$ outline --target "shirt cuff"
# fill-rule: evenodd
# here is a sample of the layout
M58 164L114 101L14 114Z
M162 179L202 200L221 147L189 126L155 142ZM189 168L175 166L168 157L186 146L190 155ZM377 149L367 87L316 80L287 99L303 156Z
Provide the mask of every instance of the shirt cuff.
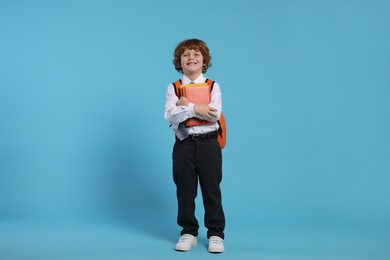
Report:
M194 109L194 105L196 104L190 103L188 105L189 110L188 113L188 117L190 118L195 117L196 113L195 115Z

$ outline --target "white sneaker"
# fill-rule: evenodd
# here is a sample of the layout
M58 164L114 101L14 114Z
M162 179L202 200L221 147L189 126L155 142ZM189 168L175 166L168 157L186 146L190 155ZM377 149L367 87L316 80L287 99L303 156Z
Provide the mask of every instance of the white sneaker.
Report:
M223 239L217 236L211 236L209 239L209 244L208 251L211 253L220 253L224 252L224 250Z
M188 251L193 247L197 245L197 238L194 236L189 234L185 234L180 237L178 242L175 247L175 250L180 251Z

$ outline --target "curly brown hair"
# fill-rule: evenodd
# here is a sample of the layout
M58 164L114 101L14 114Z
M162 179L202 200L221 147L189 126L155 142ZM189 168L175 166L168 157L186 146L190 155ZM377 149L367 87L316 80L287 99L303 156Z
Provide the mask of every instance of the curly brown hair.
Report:
M212 66L210 52L205 42L201 40L197 39L188 39L183 41L178 44L174 51L174 56L173 63L175 67L176 70L182 73L183 73L181 65L181 56L184 52L186 49L199 51L202 53L203 59L203 67L202 71L203 73L207 72L207 69Z

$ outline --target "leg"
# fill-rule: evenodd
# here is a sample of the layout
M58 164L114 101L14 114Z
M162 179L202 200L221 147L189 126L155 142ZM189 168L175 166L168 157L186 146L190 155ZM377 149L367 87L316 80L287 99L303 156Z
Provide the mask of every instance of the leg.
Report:
M198 234L199 225L195 215L195 199L197 195L197 190L198 178L195 169L195 143L189 140L185 140L183 141L176 141L174 146L173 155L173 177L177 188L178 210L178 217L177 219L178 225L182 227L181 235L186 234L190 234L196 237Z
M208 229L207 237L214 236L218 236L223 239L224 238L225 218L222 203L220 184L222 180L222 154L217 139L213 139L202 142L198 142L197 151L197 166L205 211L205 225Z

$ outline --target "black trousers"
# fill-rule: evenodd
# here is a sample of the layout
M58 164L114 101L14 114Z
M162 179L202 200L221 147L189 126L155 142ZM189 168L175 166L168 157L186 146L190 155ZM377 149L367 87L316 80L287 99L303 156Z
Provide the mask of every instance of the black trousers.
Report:
M182 141L176 139L173 150L173 178L177 188L178 210L178 215L177 222L182 228L181 235L185 234L198 235L199 224L195 216L195 198L197 197L198 183L200 184L205 212L204 219L205 225L207 229L207 239L211 236L218 236L224 239L225 218L222 203L220 184L222 180L222 153L216 138L208 138L201 140L193 140L191 136Z

